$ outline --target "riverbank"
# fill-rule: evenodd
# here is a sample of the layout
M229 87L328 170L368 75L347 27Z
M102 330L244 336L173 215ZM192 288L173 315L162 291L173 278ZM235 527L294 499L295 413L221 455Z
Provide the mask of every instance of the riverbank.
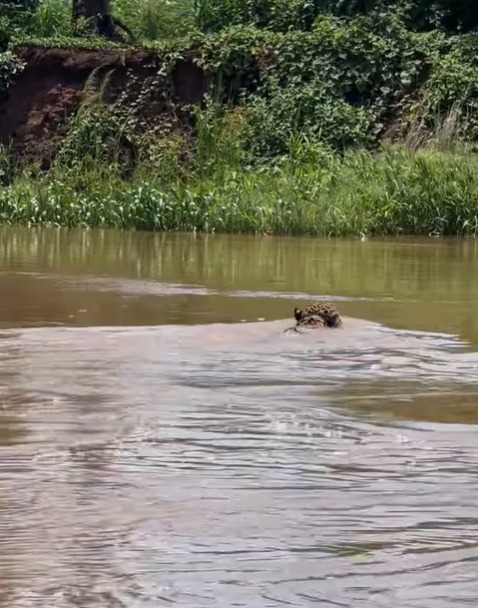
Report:
M476 236L478 220L475 148L478 137L478 62L475 58L476 33L466 32L465 24L446 20L440 11L433 16L397 5L335 12L331 7L307 12L310 3L299 0L292 5L270 0L267 16L255 0L231 16L227 1L204 13L206 4L195 3L183 35L160 40L150 27L153 13L134 20L127 0L116 6L131 28L142 34L135 46L73 36L65 10L59 14L50 0L13 18L16 30L0 55L0 212L3 223L15 224L108 227L129 229L184 230L332 236L404 234ZM0 29L11 35L3 20Z
M390 147L374 153L351 151L341 157L325 154L314 162L290 159L274 166L239 170L227 162L208 174L172 175L140 171L127 182L113 172L108 175L94 167L80 172L55 169L44 175L17 177L13 183L0 190L0 214L5 224L99 227L146 230L313 235L325 236L396 235L459 235L475 237L478 233L478 158L474 155L444 153L435 151L412 151L403 147Z

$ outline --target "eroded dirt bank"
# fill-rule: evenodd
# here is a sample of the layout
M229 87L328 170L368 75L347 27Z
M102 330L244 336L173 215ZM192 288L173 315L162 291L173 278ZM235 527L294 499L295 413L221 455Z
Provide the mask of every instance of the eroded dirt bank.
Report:
M171 79L172 89L166 86L156 77L161 68L161 59L157 52L146 50L92 50L34 47L17 47L15 51L25 63L26 67L11 84L6 96L0 104L0 143L7 145L11 144L15 157L24 161L38 162L43 169L48 169L58 143L64 133L68 119L78 109L86 82L92 77L101 81L106 75L105 100L115 103L122 94L126 103L140 103L145 122L153 124L171 112L171 101L175 109L175 120L187 120L181 113L183 105L201 103L207 86L205 72L190 59L178 61L172 70ZM148 81L146 95L143 84Z

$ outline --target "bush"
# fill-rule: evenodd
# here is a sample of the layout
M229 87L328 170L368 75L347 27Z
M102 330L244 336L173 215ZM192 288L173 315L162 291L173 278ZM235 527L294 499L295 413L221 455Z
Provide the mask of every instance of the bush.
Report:
M24 65L14 53L7 51L0 54L0 100L8 88L13 77L23 69Z
M223 86L222 97L249 108L250 127L248 136L249 148L258 156L287 155L290 137L301 134L310 141L322 141L340 150L351 145L367 145L376 141L392 120L397 120L399 98L414 87L431 67L437 49L443 42L441 36L419 35L428 39L426 44L421 44L421 38L406 29L402 20L396 13L380 18L374 15L342 21L330 16L323 16L317 20L311 32L296 31L285 33L267 32L251 28L233 27L223 31L199 45L202 50L204 65Z

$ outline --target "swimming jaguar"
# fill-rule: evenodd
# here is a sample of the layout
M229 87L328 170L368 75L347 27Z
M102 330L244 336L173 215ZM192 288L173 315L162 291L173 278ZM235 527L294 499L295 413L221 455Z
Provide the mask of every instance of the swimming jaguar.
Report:
M342 320L336 308L332 304L324 303L318 303L304 309L294 308L294 316L296 320L296 325L285 330L286 332L293 331L301 333L301 329L311 329L334 328L338 328L342 326Z
M321 325L318 319L322 318L324 322L321 326L332 328L337 328L342 326L342 320L335 306L331 304L323 302L320 302L302 309L294 308L294 317L297 321L297 325L306 326L311 326L309 325L317 326Z

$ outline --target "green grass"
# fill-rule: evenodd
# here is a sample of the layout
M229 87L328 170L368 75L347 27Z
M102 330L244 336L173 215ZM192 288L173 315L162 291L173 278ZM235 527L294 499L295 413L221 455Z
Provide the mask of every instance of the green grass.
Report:
M133 32L140 42L159 42L183 36L195 28L195 0L117 0L113 0L112 5L113 15L123 21ZM14 38L25 42L31 38L35 40L46 40L50 39L67 42L73 35L71 16L71 0L41 0L36 11L17 12L13 24L15 29Z
M159 41L184 36L186 32L194 28L195 19L194 0L143 0L139 1L125 0L115 0L113 7L114 14L127 24L141 41Z
M325 155L320 165L286 160L281 165L239 171L233 163L216 173L193 172L184 177L141 169L132 181L123 181L111 170L92 165L89 170L71 172L58 168L46 176L18 176L10 186L0 191L0 218L7 224L101 227L171 231L199 231L233 233L301 234L325 236L393 235L426 235L430 234L478 236L478 157L430 151L417 152L401 147L385 149L374 155L363 152L351 152L341 159Z

